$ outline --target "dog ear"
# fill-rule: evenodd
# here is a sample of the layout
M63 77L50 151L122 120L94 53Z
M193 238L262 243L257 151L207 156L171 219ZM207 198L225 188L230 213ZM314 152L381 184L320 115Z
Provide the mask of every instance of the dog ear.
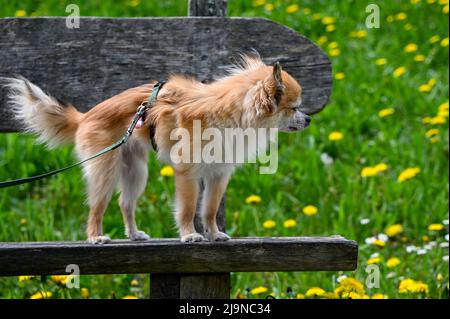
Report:
M277 105L280 103L283 92L283 85L281 75L282 69L280 63L277 61L273 67L273 76L275 83L275 89L274 98Z
M259 92L257 102L257 106L258 114L270 114L275 112L281 100L283 93L282 73L282 69L280 64L278 61L273 67L272 73L265 79L264 78L263 84Z

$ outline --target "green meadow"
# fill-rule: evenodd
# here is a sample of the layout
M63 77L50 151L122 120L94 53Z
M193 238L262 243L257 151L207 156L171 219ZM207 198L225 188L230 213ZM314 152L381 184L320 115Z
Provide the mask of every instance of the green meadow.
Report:
M274 175L260 175L257 164L245 164L232 178L227 194L227 229L230 236L311 236L337 234L357 241L360 249L358 270L350 272L260 273L232 273L232 298L264 298L269 294L277 298L448 298L449 267L448 262L449 174L448 108L449 92L448 57L449 31L448 0L380 1L323 1L229 0L228 16L264 17L288 26L312 40L326 51L333 63L333 93L327 107L313 118L312 126L300 134L280 134L278 172ZM87 213L81 171L77 168L51 178L31 184L0 190L0 242L83 240ZM0 298L114 298L145 298L149 296L149 276L137 274L123 275L81 276L81 289L66 289L62 277L0 277ZM66 16L65 7L70 3L79 4L82 16L186 16L187 1L124 1L0 0L0 17L27 16ZM75 160L72 146L51 150L35 143L35 137L15 134L0 134L0 180L30 176L68 165ZM171 212L174 193L173 177L161 173L162 166L152 154L149 163L149 182L137 208L138 225L153 237L177 237ZM116 195L106 211L104 230L113 238L123 238L124 229ZM380 9L380 28L366 29L366 5L376 3ZM380 272L379 288L365 286L367 265L376 265Z

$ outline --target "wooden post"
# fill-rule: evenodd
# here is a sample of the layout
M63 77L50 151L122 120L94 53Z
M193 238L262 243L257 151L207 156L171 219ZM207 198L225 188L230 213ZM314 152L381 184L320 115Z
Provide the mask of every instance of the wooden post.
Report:
M150 287L151 291L150 294L152 299L213 299L229 299L231 290L230 273L225 273L221 274L188 275L180 274L151 274L150 279L151 282ZM189 0L188 11L188 16L217 16L224 17L227 13L227 0ZM225 232L226 219L225 210L225 196L224 196L219 207L216 220L219 230ZM201 184L201 192L197 206L197 213L194 220L196 231L203 234L203 228L199 211L201 201L204 188L203 182ZM205 51L205 55L209 54Z

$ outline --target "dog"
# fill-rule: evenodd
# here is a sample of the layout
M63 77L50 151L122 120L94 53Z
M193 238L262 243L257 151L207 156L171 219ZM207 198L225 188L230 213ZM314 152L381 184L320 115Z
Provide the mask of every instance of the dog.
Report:
M175 163L171 158L171 151L177 142L171 135L181 129L192 133L194 120L200 121L202 131L211 128L274 128L288 132L301 131L310 124L311 118L300 110L302 91L301 85L277 63L273 65L266 65L259 56L243 55L240 62L228 69L226 75L207 84L202 83L193 78L180 75L171 75L160 91L155 102L128 141L121 147L83 164L84 177L87 185L87 201L90 209L87 224L87 237L89 242L96 244L108 243L111 239L103 234L102 221L106 208L117 185L120 191L119 204L124 220L126 237L134 241L146 240L150 238L145 232L138 230L135 219L136 201L145 189L148 175L148 155L151 150L156 151L159 159L173 166L176 192L175 219L182 242L215 241L225 241L231 238L219 230L216 221L217 210L230 178L237 164L229 163L201 163L187 162ZM26 131L36 134L39 142L45 143L51 148L63 144L74 143L78 158L83 159L112 144L124 135L139 106L149 99L154 83L131 88L100 103L86 113L79 112L75 107L45 93L37 86L24 78L8 78L9 100L16 119L24 126ZM201 210L204 234L197 233L194 226L200 179L204 182L205 187ZM152 146L151 132L154 128L154 139L157 149Z

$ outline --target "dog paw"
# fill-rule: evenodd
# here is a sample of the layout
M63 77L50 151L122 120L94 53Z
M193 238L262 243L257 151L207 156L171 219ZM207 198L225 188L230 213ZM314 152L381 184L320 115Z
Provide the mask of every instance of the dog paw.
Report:
M222 232L217 232L213 233L207 233L207 235L206 236L209 241L227 241L231 239L231 237L226 234Z
M206 239L201 234L197 233L190 233L192 234L185 235L181 237L181 242L186 242L184 243L193 242L198 242L203 241Z
M92 236L94 237L89 237L88 240L91 244L105 244L111 241L110 237L106 236Z
M150 239L150 236L143 231L138 231L136 232L128 235L128 238L133 241L145 241Z

